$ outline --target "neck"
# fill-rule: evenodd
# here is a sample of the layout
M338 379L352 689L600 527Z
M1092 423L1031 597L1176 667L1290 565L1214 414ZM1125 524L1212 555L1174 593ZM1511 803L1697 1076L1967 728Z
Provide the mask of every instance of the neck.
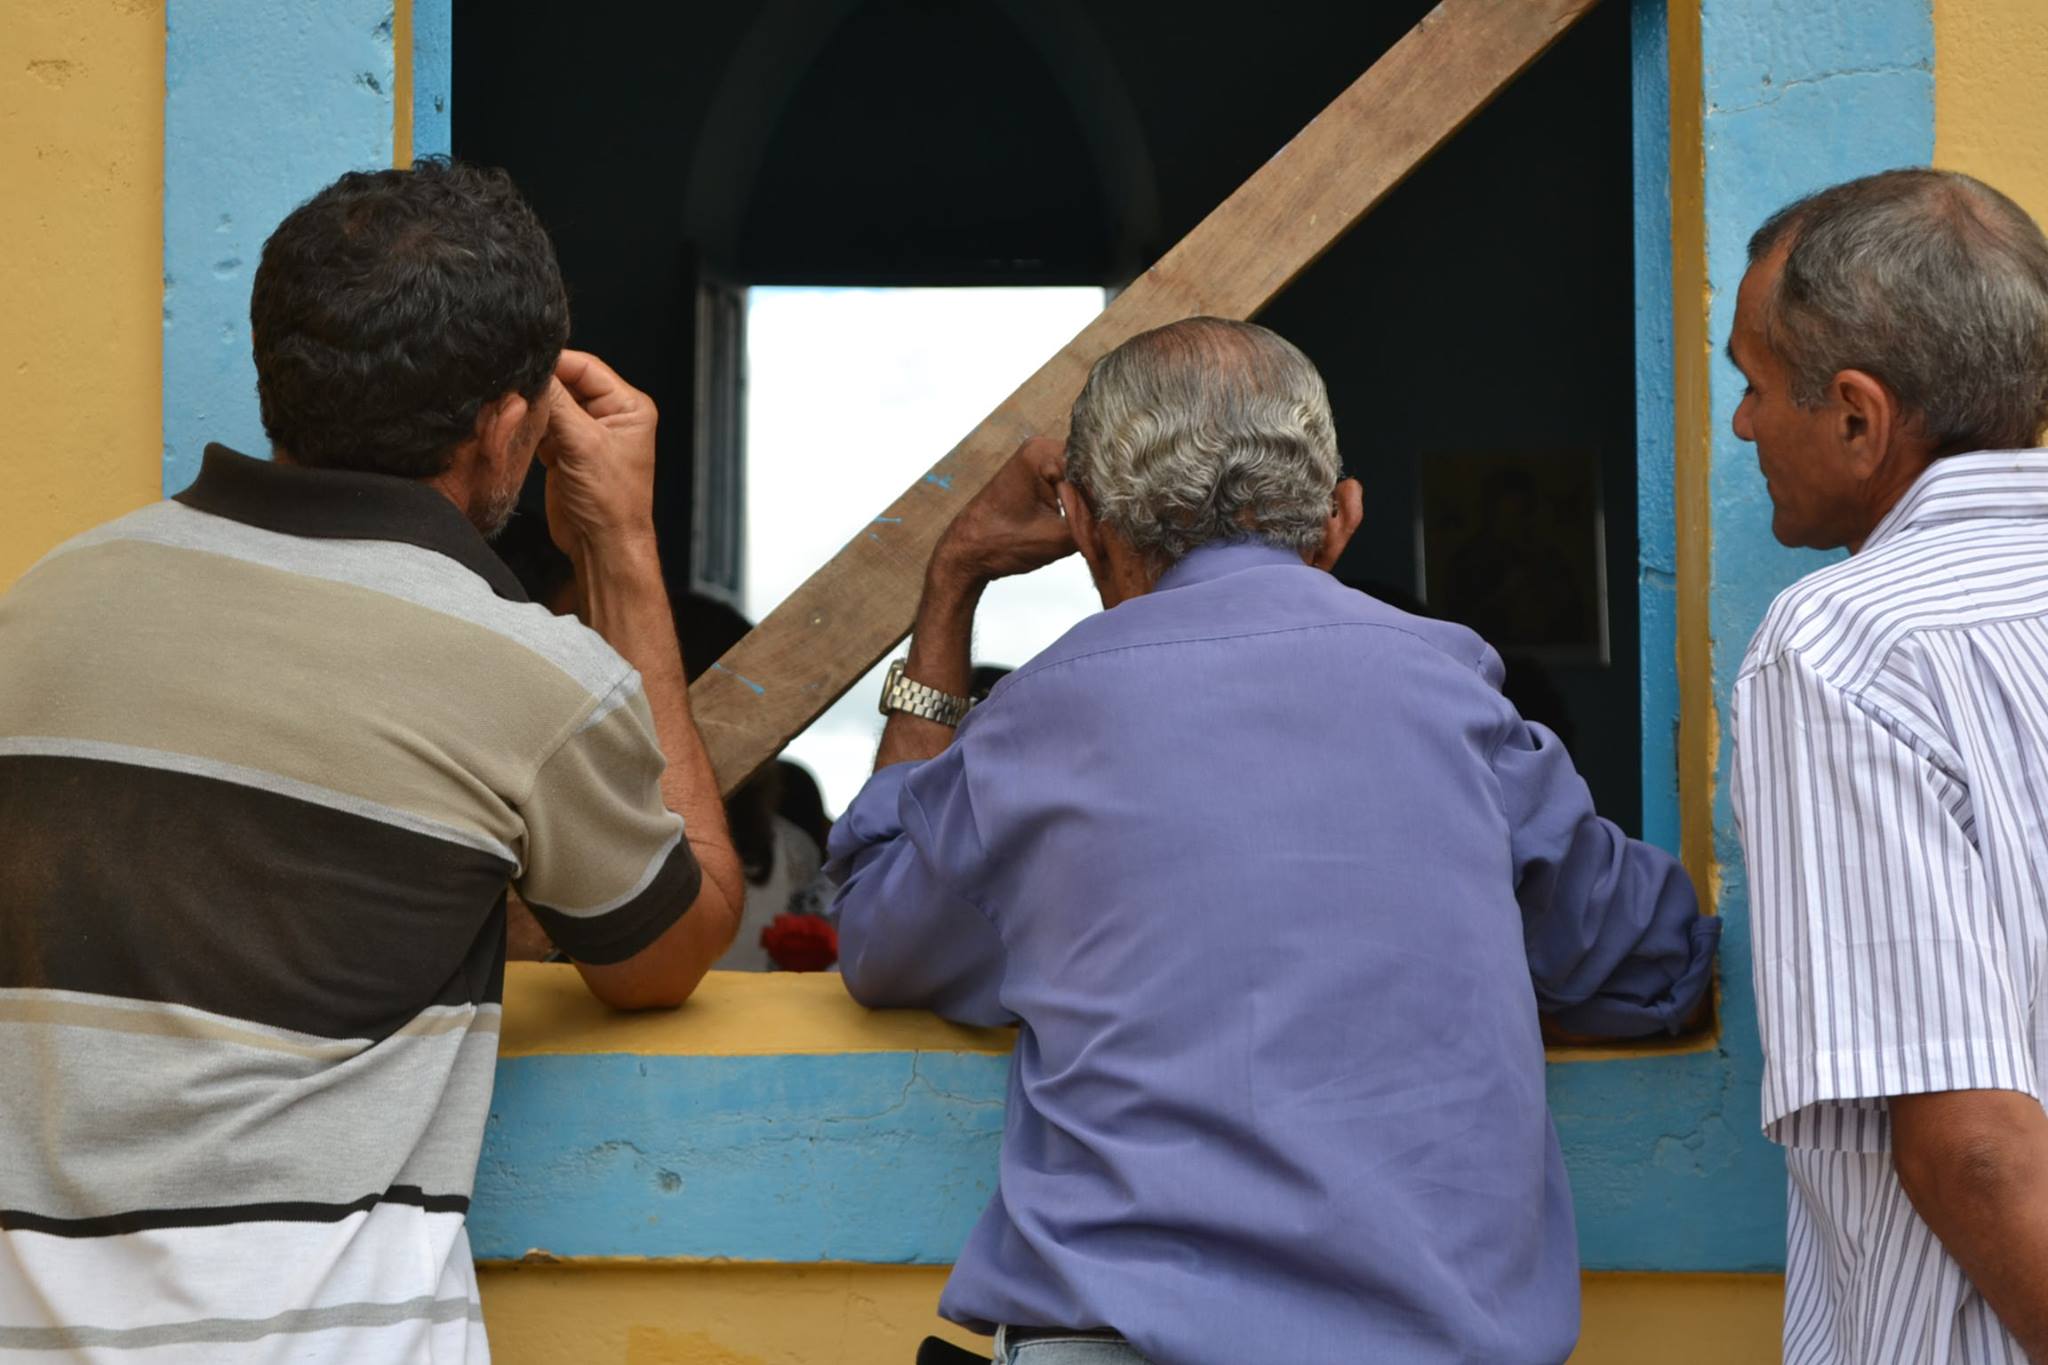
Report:
M433 489L448 499L456 508L467 516L471 507L472 490L470 480L452 465L449 469L439 474L419 481L425 486Z
M1895 453L1872 479L1866 493L1862 530L1846 545L1851 554L1858 553L1878 526L1932 464L1934 457L1930 450L1920 447Z
M1151 593L1161 577L1148 559L1118 543L1113 543L1106 549L1105 562L1096 576L1096 584L1104 609L1110 609L1125 601Z

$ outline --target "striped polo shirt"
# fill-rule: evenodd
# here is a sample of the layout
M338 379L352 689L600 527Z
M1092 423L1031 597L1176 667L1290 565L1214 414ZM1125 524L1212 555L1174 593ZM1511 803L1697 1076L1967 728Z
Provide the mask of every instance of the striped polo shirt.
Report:
M1780 595L1756 636L1735 686L1734 802L1747 863L1756 936L1754 967L1765 1062L1762 1115L1769 1136L1788 1147L1789 1203L1785 1361L1792 1365L2003 1365L2026 1357L1911 1205L1890 1156L1887 1096L1968 1089L2048 1094L2048 603L2048 450L1970 454L1938 460L1887 515L1857 555L1809 576Z
M505 887L515 884L563 950L590 963L617 962L654 941L693 901L701 874L658 787L663 761L637 674L593 632L533 605L455 507L428 486L390 477L274 466L212 447L191 490L74 539L39 562L0 603L0 1361L95 1360L137 1365L486 1360L465 1217L491 1094L503 980Z

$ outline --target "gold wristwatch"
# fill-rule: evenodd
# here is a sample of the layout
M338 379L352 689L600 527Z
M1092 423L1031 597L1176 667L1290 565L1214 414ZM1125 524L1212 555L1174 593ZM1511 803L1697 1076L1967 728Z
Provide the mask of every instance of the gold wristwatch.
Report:
M972 699L946 693L909 679L905 674L905 659L899 658L891 663L877 708L885 715L899 711L950 727L957 727L972 706Z

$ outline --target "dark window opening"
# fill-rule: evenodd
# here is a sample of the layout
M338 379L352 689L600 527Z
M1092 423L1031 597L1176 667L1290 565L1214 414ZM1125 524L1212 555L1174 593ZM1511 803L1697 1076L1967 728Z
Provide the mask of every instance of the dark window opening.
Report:
M739 291L752 284L1119 286L1173 243L1430 8L1427 2L1345 7L1286 0L1248 23L1243 8L1209 0L1092 5L1077 0L791 0L766 6L600 6L569 26L538 0L456 0L454 144L458 156L509 168L554 233L571 289L576 343L604 354L663 408L659 526L673 591L743 592L744 406ZM1602 811L1635 833L1641 826L1628 8L1600 6L1279 299L1261 319L1300 345L1328 378L1347 467L1366 484L1368 520L1337 572L1355 586L1495 632L1518 705L1564 733ZM875 509L900 490L877 479Z

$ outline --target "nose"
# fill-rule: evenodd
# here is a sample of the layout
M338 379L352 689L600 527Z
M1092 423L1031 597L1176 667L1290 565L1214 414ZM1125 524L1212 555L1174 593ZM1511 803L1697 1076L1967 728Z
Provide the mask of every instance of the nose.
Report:
M1750 413L1753 397L1746 394L1732 415L1731 424L1734 435L1740 440L1747 443L1754 443L1755 439Z

